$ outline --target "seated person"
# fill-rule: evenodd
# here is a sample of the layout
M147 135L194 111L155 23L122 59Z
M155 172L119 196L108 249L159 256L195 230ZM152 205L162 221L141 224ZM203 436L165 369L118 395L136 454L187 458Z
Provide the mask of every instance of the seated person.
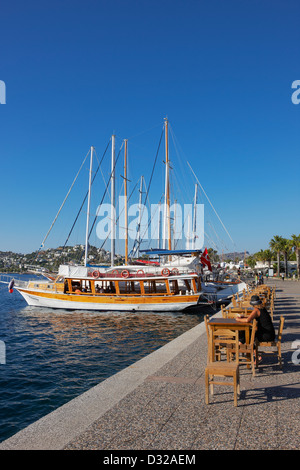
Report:
M275 331L270 314L262 304L262 302L258 295L253 295L251 298L250 303L254 308L248 317L236 318L238 321L246 323L250 322L254 319L258 320L257 321L257 329L255 337L260 342L267 342L275 340ZM241 330L240 339L239 337L241 343L245 343L245 332Z

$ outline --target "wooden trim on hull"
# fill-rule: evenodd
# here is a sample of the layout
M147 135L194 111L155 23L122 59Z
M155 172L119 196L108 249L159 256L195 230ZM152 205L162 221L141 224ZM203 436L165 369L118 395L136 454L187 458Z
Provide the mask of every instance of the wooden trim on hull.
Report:
M39 292L32 290L16 288L29 305L42 307L68 309L94 310L127 311L133 310L144 311L179 311L193 305L196 305L200 294L184 295L136 296L126 295L128 296L109 295L97 296L64 294L44 292Z

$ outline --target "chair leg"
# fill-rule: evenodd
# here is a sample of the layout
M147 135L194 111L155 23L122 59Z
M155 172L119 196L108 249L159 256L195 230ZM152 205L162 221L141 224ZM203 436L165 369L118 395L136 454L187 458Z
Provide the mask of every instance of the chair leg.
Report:
M282 362L281 349L281 345L280 342L277 346L278 354L278 359L280 368L282 368Z
M234 395L234 406L237 406L237 396L238 380L237 373L233 375L233 379Z
M239 369L237 372L237 392L239 396L240 394L240 378Z
M256 374L255 370L256 362L256 356L258 355L255 355L255 362L254 359L254 350L251 355L251 361L252 371L252 375L255 376Z
M205 372L205 400L206 404L209 404L209 373L207 369Z

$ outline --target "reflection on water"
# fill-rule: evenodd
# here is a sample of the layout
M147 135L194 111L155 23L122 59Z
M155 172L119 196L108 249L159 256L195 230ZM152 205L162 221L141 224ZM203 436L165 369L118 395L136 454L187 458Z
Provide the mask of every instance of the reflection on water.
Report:
M69 311L32 307L27 306L22 297L16 292L9 294L6 286L0 284L0 340L4 341L6 346L6 365L0 365L0 441L1 441L100 382L160 347L199 323L203 317L201 313L193 315L175 312L154 313Z

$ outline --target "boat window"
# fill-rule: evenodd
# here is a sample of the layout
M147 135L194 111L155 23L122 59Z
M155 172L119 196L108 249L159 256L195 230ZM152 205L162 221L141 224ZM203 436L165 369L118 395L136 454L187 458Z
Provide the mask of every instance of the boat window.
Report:
M119 281L119 285L120 293L123 294L139 294L141 293L140 284L139 282L129 281Z
M170 291L175 294L178 294L179 292L178 284L178 280L170 280L169 285L170 283Z
M156 287L156 293L167 293L167 289L165 281L161 281L161 282L157 280L155 283Z

